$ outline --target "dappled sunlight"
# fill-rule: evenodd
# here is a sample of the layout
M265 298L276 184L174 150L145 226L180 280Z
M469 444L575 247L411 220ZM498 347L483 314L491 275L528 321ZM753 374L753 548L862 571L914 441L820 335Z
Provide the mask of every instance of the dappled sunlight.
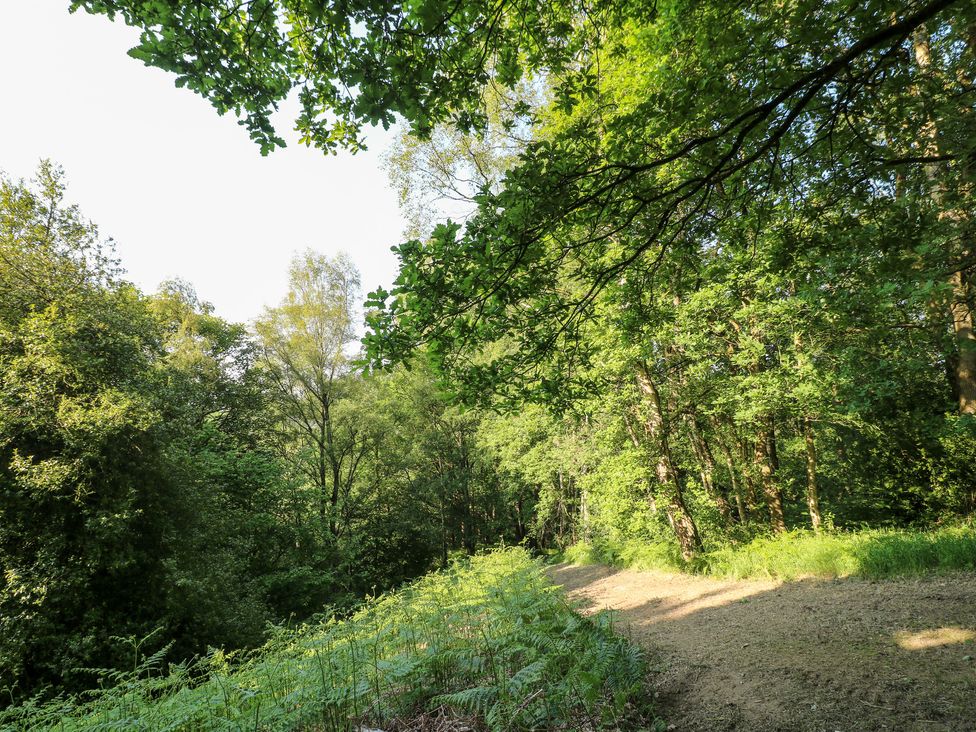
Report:
M641 608L640 620L646 622L656 622L679 619L701 610L721 607L736 602L746 601L752 596L768 591L769 587L743 584L720 588L684 587L676 588L677 592L672 596L649 601L638 594L614 602L615 607L622 610Z
M748 602L749 598L777 588L781 583L774 581L754 581L728 582L654 572L642 572L640 576L655 579L643 586L635 586L632 573L623 573L600 566L576 567L565 565L551 570L551 576L577 599L583 601L589 610L598 610L610 607L620 611L636 611L634 619L644 624L679 619L701 610L720 607L739 602ZM600 597L602 601L594 602L594 597Z
M943 628L931 629L917 632L899 631L894 637L897 644L902 648L908 650L923 650L971 642L976 640L976 631L964 628L948 626Z
M668 620L681 618L703 609L720 607L735 602L745 600L752 596L767 590L769 588L744 585L740 585L729 588L700 593L692 592L683 593L678 602L669 606L665 604L657 615L659 620Z
M680 619L698 611L725 606L737 602L744 602L753 596L768 591L770 587L744 584L739 584L729 587L675 587L674 595L649 598L638 593L631 592L625 585L615 586L611 580L602 584L602 589L616 599L611 603L616 610L638 610L637 618L642 622L649 623Z
M975 730L972 701L976 627L972 622L972 608L976 606L976 576L970 574L875 581L857 579L723 580L699 575L586 566L557 565L548 573L586 613L614 610L614 627L640 642L650 653L654 697L663 718L680 730L903 730L928 731Z

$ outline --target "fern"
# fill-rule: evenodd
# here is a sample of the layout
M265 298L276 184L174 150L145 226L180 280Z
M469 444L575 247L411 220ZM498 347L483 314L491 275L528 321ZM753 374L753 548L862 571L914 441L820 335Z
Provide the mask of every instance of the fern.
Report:
M328 617L299 628L274 628L262 650L239 658L216 650L192 663L165 667L167 644L148 654L143 649L158 643L158 635L118 640L132 647L133 663L129 670L96 670L105 687L83 697L59 698L42 704L36 699L0 712L0 730L145 730L149 732L276 730L287 731L308 729L347 732L433 712L477 718L478 724L491 730L622 727L642 722L630 713L643 691L644 661L638 649L612 632L611 617L585 618L575 613L525 551L509 549L459 562L446 571L427 576L395 593L371 599L360 611L342 621Z

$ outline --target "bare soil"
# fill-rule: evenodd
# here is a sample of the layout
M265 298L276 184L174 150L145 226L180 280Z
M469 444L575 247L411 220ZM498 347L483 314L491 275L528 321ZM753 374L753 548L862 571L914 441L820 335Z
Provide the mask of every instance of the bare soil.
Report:
M957 574L926 578L873 581L855 579L776 581L728 581L687 575L612 569L607 567L558 565L549 570L552 577L586 612L614 608L619 629L647 649L658 713L675 732L699 731L867 732L885 730L904 732L976 732L976 574Z

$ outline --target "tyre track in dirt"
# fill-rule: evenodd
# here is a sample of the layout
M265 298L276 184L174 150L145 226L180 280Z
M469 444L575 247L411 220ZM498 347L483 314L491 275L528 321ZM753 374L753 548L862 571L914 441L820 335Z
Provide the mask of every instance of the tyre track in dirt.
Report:
M619 629L647 649L658 712L675 732L777 731L788 732L976 732L976 575L965 573L923 578L872 581L856 579L777 581L729 581L688 575L613 569L603 566L556 565L548 573L586 613L612 607L616 614Z

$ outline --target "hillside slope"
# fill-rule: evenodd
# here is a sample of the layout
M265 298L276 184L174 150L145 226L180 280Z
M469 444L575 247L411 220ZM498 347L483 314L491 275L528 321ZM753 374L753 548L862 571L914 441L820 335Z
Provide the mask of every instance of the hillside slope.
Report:
M192 666L164 664L165 648L140 662L132 672L106 672L104 689L39 703L35 700L0 711L1 732L127 730L150 732L289 731L345 732L378 727L385 730L458 729L499 732L553 728L647 729L637 703L644 699L645 662L639 650L615 634L604 618L581 618L544 576L543 567L522 549L506 549L460 561L368 603L351 617L327 619L295 629L277 628L266 646L240 660L217 651Z

